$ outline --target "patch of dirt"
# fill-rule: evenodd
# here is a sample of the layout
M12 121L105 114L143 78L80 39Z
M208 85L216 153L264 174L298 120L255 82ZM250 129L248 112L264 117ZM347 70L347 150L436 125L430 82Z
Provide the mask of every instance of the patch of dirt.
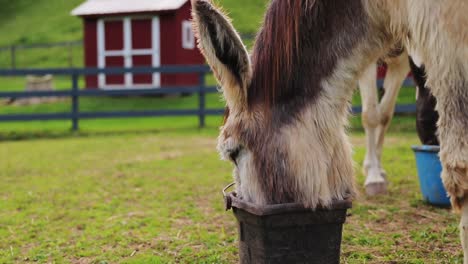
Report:
M70 259L70 263L73 264L89 264L93 263L93 260L90 258L81 257L81 258Z

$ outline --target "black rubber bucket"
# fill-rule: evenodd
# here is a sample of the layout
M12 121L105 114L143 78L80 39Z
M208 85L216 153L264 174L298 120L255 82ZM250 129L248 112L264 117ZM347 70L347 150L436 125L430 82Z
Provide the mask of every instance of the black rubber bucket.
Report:
M353 204L349 201L338 201L329 209L320 208L315 211L305 208L300 204L284 204L264 206L259 206L245 202L237 198L235 193L226 193L227 189L233 185L230 185L224 189L223 193L227 210L232 209L238 222L239 238L239 252L241 264L286 264L302 263L315 264L340 264L340 255L343 225L346 219L347 211Z

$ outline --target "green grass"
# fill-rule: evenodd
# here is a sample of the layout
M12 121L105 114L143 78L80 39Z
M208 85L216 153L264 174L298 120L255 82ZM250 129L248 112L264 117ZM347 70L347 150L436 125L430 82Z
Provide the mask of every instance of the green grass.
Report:
M212 128L203 130L184 130L179 133L172 131L116 134L95 134L84 137L69 137L54 139L41 139L0 143L0 171L2 180L0 184L0 263L237 263L237 239L235 221L231 212L224 212L219 189L231 181L231 164L220 161L215 150L216 130ZM377 198L368 198L363 195L356 200L345 228L342 249L343 263L462 263L457 228L457 218L448 210L431 207L421 202L412 152L408 146L418 143L415 135L397 133L389 136L383 158L391 183L389 195ZM364 154L364 140L361 133L352 136L357 164L361 164ZM362 185L363 177L359 165L356 169L359 184Z

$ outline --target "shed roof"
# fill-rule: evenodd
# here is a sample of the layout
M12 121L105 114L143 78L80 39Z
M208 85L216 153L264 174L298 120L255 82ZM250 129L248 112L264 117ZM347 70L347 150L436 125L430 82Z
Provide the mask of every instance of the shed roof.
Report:
M161 11L167 11L176 10L182 7L188 0L88 0L73 10L71 14L75 16L102 15L110 14L129 13L154 12Z

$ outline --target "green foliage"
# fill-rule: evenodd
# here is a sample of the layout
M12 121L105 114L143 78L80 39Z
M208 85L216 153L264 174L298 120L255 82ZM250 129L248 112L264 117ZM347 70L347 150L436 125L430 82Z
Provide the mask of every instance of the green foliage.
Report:
M70 12L85 0L15 0L13 1L3 1L0 10L0 47L19 44L48 43L81 40L83 37L81 18L71 16ZM69 55L71 51L74 66L83 66L83 52L81 47L70 49L66 47L58 47L60 48L46 49L21 50L17 51L17 66L21 68L43 67L66 67L70 66ZM241 33L254 34L259 27L267 0L219 0L219 5L223 6L231 15L235 25ZM10 51L0 51L0 68L11 67Z
M228 14L232 19L235 28L239 31L245 34L255 34L258 30L261 24L265 10L269 1L267 0L219 0L215 2L217 2Z
M59 42L68 41L73 41L82 39L82 23L79 19L70 15L72 9L82 2L82 0L16 0L14 1L6 1L0 10L0 46L23 44ZM69 48L56 48L52 49L17 50L17 66L22 68L41 67L64 67L69 65L68 59ZM0 69L11 66L10 51L0 51ZM73 49L74 66L82 65L82 51L80 47Z
M0 39L0 46L14 44L24 44L67 41L78 40L82 38L82 28L80 20L70 15L71 10L82 2L82 0L37 0L33 1L27 0L16 0L14 1L5 1L0 10Z
M82 39L82 25L80 19L69 15L72 10L85 0L16 0L14 1L2 1L0 12L0 46L15 44L27 44L36 43L70 41ZM219 0L217 3L225 8L233 19L236 27L241 33L255 33L260 25L261 19L268 0Z

